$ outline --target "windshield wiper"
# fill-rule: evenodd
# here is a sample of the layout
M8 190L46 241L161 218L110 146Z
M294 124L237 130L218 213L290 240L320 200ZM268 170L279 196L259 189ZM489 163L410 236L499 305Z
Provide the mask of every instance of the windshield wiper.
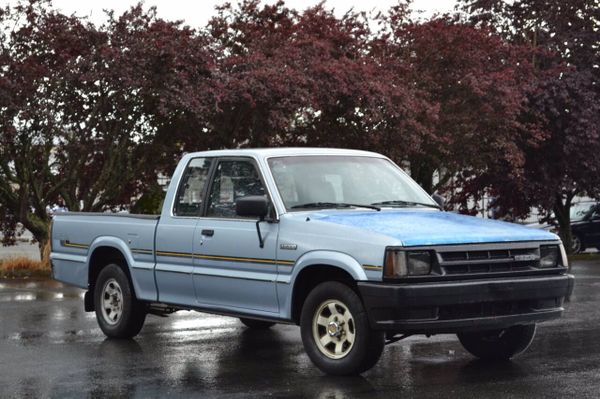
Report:
M370 204L373 205L380 205L401 206L405 207L410 206L423 206L432 208L441 209L438 204L433 204L417 202L408 201L400 200L392 200L388 201L383 201Z
M374 204L354 204L350 203L328 202L311 202L313 203L308 203L296 205L292 206L291 209L308 208L337 208L358 207L372 209L379 211L382 209Z

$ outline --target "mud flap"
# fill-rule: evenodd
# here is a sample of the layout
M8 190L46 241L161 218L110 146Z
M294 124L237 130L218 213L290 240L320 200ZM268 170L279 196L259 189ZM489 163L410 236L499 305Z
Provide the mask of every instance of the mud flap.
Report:
M95 309L94 305L94 301L92 293L90 291L86 291L84 297L84 310L87 312L93 312Z

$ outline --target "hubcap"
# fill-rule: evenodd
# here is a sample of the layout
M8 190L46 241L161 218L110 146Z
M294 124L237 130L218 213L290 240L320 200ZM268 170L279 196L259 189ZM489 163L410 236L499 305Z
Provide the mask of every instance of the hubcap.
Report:
M330 299L325 301L320 305L315 313L313 320L313 337L320 352L329 358L334 359L340 359L346 356L351 350L355 341L356 333L355 325L353 317L346 305L337 300Z
M121 287L115 279L109 279L104 285L102 293L102 298L101 302L103 319L109 324L114 325L118 323L123 313L123 297Z

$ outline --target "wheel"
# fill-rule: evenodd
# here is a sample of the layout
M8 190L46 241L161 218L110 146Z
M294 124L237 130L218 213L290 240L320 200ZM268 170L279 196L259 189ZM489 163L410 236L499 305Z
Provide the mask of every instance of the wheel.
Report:
M536 329L536 324L531 325L521 325L515 326L505 329L479 332L459 333L457 335L464 348L476 357L486 360L506 360L525 351L529 346L533 340Z
M577 254L585 250L585 248L583 247L581 239L576 235L573 234L571 244L571 250L573 254Z
M325 282L316 286L308 295L302 307L300 324L302 341L305 349L310 359L319 369L328 374L337 375L356 375L368 370L376 364L382 353L384 346L384 332L371 330L368 318L359 296L348 286L339 282Z
M259 320L244 318L240 318L240 321L247 327L253 329L267 329L275 325L275 324L276 323Z
M146 309L143 303L139 302L136 298L128 278L122 268L115 264L109 264L101 270L95 284L94 293L94 301L96 316L99 325L106 336L113 338L130 338L138 334L144 323L146 315Z

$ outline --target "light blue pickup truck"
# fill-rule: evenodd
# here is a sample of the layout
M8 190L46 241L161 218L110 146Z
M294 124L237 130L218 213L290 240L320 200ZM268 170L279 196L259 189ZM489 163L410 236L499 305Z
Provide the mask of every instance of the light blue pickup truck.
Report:
M95 311L100 328L108 337L125 338L139 334L147 314L165 315L180 310L195 310L238 317L249 328L268 328L277 323L299 324L304 348L314 364L326 373L341 375L361 373L376 365L385 345L413 334L455 333L468 352L485 359L507 359L525 350L533 339L536 323L561 316L564 300L573 290L573 277L567 273L567 258L558 236L542 230L444 212L436 202L387 157L371 152L335 149L286 148L209 151L184 155L174 174L160 216L124 214L62 213L55 215L51 234L53 278L85 289L84 310Z

